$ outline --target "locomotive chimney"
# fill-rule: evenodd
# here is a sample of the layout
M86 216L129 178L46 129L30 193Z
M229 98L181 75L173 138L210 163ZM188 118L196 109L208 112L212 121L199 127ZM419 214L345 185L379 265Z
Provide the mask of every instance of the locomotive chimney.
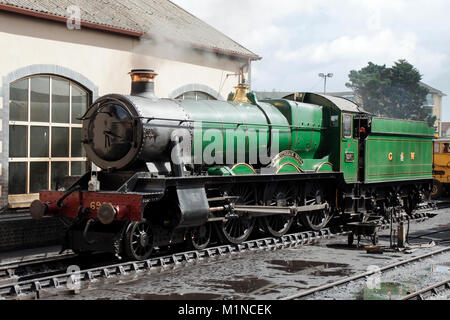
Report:
M134 69L129 73L131 77L132 82L131 87L131 96L138 96L152 99L156 99L154 88L154 79L157 75L154 70L146 69Z

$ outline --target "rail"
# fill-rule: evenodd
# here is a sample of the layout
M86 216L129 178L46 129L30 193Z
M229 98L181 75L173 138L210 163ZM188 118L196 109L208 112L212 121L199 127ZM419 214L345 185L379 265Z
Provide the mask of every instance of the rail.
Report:
M444 253L450 251L450 247L445 248L441 249L428 253L412 258L394 263L380 268L375 270L369 271L359 274L352 276L327 284L311 289L301 292L297 294L282 298L281 300L295 300L313 295L319 292L327 290L345 284L352 282L371 275L377 273L382 272L407 264L430 257L435 255Z

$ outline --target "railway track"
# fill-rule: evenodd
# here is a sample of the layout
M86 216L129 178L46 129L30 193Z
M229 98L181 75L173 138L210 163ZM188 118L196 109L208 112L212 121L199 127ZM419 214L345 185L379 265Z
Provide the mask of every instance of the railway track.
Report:
M447 292L447 297L450 296L449 289L450 291L450 277L449 279L439 282L427 287L410 294L402 298L401 300L426 300L433 297L441 295L446 292Z
M266 238L247 241L239 245L224 245L197 251L184 252L153 258L143 261L134 261L100 266L78 271L74 273L67 273L67 269L74 260L67 260L58 271L54 267L50 274L35 274L31 273L17 277L13 277L4 283L0 282L0 299L8 299L26 296L39 296L40 291L48 289L59 289L71 287L100 278L106 278L128 274L133 272L148 271L176 266L214 257L221 257L258 250L273 250L300 246L310 244L320 240L347 234L350 233L341 226L326 228L320 231L307 231L285 235L279 238ZM395 224L401 221L422 222L435 215L420 211L411 217L394 218ZM42 269L52 269L45 266L55 263L51 261L40 262ZM17 274L17 269L9 267L9 274ZM32 270L32 268L24 268L18 265L21 270ZM384 221L383 227L388 228L388 222Z
M369 271L352 276L342 279L338 280L334 282L301 292L297 294L282 298L279 300L298 300L307 298L313 296L318 293L323 292L335 288L339 286L348 284L352 282L358 281L364 278L379 272L383 272L405 265L440 254L450 251L450 247L447 247L412 258L394 263L380 268L376 270ZM417 293L409 295L413 298L420 296L422 290ZM424 289L423 288L424 292L433 291L433 288L428 288ZM448 286L449 279L443 286ZM443 285L440 283L434 286L439 287Z
M142 261L134 261L105 266L83 270L76 273L66 273L24 281L20 281L16 283L0 286L0 297L5 298L16 298L20 296L32 295L39 296L40 291L46 289L58 289L66 287L68 288L85 281L93 281L99 278L106 278L128 274L132 272L148 271L166 268L214 257L223 257L238 253L243 253L258 250L273 250L309 244L319 240L335 236L347 234L347 231L341 230L332 231L327 228L320 231L309 231L286 235L280 238L267 238L248 241L238 245L224 245L197 251L192 251L174 254Z
M0 264L0 285L16 280L26 280L29 276L33 275L34 277L51 273L61 272L62 265L63 266L73 262L76 256L75 254L69 253L58 255L53 255L46 257L33 258L23 261L12 261Z

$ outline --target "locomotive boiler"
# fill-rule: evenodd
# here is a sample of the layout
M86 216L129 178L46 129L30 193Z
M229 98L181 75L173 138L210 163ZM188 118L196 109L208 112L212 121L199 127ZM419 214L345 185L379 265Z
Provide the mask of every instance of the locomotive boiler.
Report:
M154 91L155 73L151 70L133 70L131 95L110 94L97 99L83 117L82 142L89 160L102 170L88 172L64 192L42 191L38 200L32 203L31 213L34 218L50 215L62 217L69 225L63 247L79 252L108 251L127 258L140 260L148 258L155 249L185 244L197 249L205 248L212 242L242 243L252 234L266 234L276 237L282 236L294 228L322 229L333 219L344 221L365 219L369 216L384 216L401 207L410 214L419 202L428 196L431 184L431 149L433 130L426 123L378 118L366 112L353 102L342 98L310 93L298 93L284 99L259 101L244 83L239 85L228 101L193 101L156 98Z
M234 164L238 151L242 151L243 162L250 162L250 154L255 156L252 165L260 166L264 161L260 157L267 158L276 147L275 156L281 151L291 150L307 158L313 158L320 146L320 131L322 127L322 108L314 105L291 105L290 116L285 116L282 110L268 103L251 103L248 99L245 85L239 86L236 98L232 101L225 102L219 101L178 101L166 99L157 99L154 94L154 81L155 73L143 70L133 70L131 96L107 95L96 101L83 118L83 142L88 158L102 169L119 170L138 168L146 165L168 163L171 159L175 135L179 134L190 140L189 145L192 155L199 154L198 164L203 165L205 161L202 157L212 138L205 137L212 132L219 136L220 141L213 160L209 164L227 164L226 153L230 145L233 153L227 163ZM302 113L304 128L292 126L288 119L292 116L299 119ZM193 165L195 159L191 159L185 165ZM238 149L238 142L244 142L242 149ZM312 133L314 137L308 137Z

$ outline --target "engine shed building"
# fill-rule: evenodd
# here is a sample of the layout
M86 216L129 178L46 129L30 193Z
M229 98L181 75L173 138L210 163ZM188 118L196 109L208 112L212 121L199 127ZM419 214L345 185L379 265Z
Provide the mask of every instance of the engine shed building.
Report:
M241 80L251 81L251 62L262 58L168 0L121 0L99 1L77 0L41 1L25 0L0 1L0 130L0 208L18 208L28 206L32 200L36 199L40 190L57 188L62 177L69 175L81 175L87 168L87 160L81 144L81 121L77 119L84 114L88 105L101 95L109 93L127 94L130 90L130 79L127 74L131 69L150 68L159 74L154 85L157 97L187 99L224 99Z

